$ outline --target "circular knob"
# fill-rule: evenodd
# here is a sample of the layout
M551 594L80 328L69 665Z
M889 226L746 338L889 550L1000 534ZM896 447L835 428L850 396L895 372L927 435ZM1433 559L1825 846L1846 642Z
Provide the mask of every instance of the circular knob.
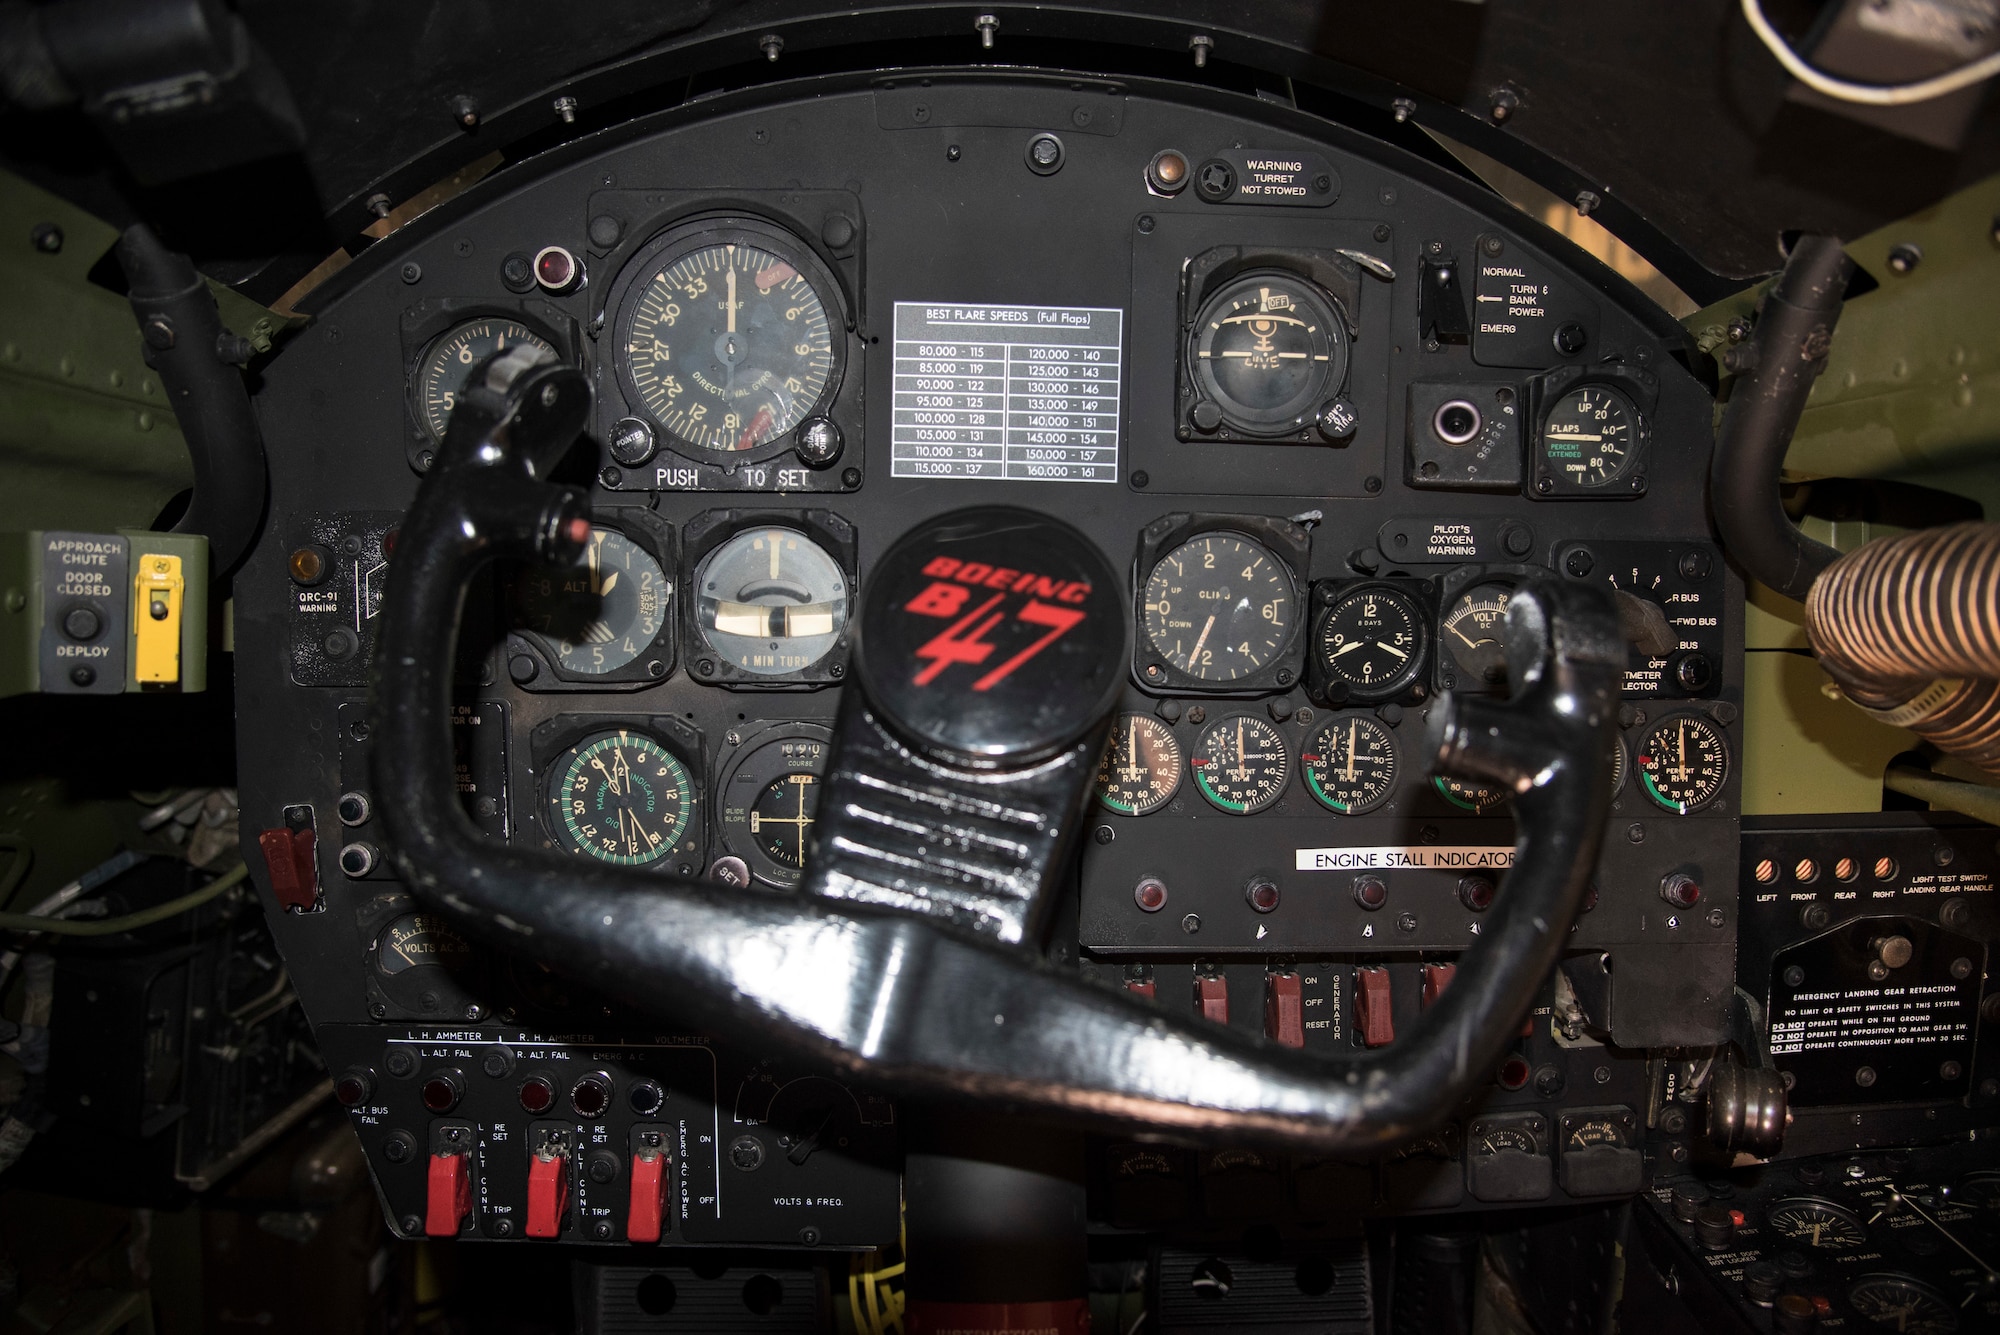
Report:
M1278 906L1281 898L1279 887L1269 877L1255 877L1250 880L1245 888L1245 899L1254 910L1261 914L1273 912Z
M1713 668L1709 658L1698 652L1689 652L1681 658L1674 670L1675 679L1682 689L1691 692L1704 691L1713 681Z
M1709 1200L1709 1192L1702 1184L1691 1182L1675 1187L1672 1193L1672 1207L1676 1218L1690 1224L1694 1222L1700 1210Z
M653 458L657 450L657 444L652 427L647 422L635 417L625 417L616 422L609 433L607 444L613 459L620 464L629 467L643 465Z
M336 1099L342 1106L352 1108L365 1103L373 1092L374 1082L372 1073L365 1068L355 1067L347 1070L336 1080L333 1091Z
M1898 969L1908 964L1914 956L1913 942L1906 936L1900 934L1874 938L1870 943L1870 948L1880 962L1889 969Z
M379 855L374 846L366 842L356 841L343 846L338 857L338 863L343 874L350 878L361 878L370 874L378 864Z
M633 1112L643 1117L651 1116L658 1112L664 1103L664 1092L659 1084L651 1080L641 1080L633 1085L628 1091L628 1104Z
M1135 884L1133 895L1135 903L1143 912L1152 913L1157 912L1165 906L1168 896L1167 888L1161 880L1155 877L1145 877Z
M426 1109L434 1114L441 1115L449 1113L458 1105L463 1093L463 1079L456 1070L441 1070L432 1074L421 1087L421 1099Z
M1691 909L1701 900L1701 887L1693 877L1683 873L1673 873L1663 878L1660 885L1661 898L1676 909Z
M406 1131L398 1129L385 1137L382 1146L383 1157L392 1164L408 1163L416 1155L416 1144L413 1136Z
M590 1181L602 1185L615 1181L619 1175L620 1165L617 1157L608 1150L599 1150L592 1153L587 1160L586 1171Z
M65 614L62 625L65 635L74 640L87 641L96 637L102 629L102 622L97 612L89 607L75 607Z
M337 801L336 812L343 825L353 827L367 822L372 814L372 805L367 795L358 791L351 791L342 794Z
M1378 877L1371 875L1364 875L1356 878L1353 884L1352 893L1355 901L1363 910L1374 911L1383 907L1387 899L1387 889L1385 883Z
M797 433L795 451L802 462L813 468L825 468L838 460L844 450L844 438L837 425L826 417L812 417L801 425Z
M1784 1274L1776 1264L1769 1262L1757 1262L1743 1272L1742 1285L1745 1297L1759 1306L1771 1306L1784 1283Z
M1699 1243L1706 1249L1719 1251L1728 1249L1735 1241L1736 1227L1734 1218L1728 1207L1718 1204L1708 1204L1700 1208L1695 1219L1695 1230Z

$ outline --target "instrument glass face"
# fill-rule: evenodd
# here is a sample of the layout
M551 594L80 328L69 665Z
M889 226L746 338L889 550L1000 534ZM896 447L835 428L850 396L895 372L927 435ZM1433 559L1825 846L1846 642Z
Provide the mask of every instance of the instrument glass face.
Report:
M1432 777L1435 789L1446 801L1458 808L1478 814L1484 814L1499 807L1507 800L1508 794L1502 789L1478 784L1450 776L1438 775Z
M1399 771L1395 739L1384 725L1370 717L1351 715L1326 722L1309 738L1301 754L1301 767L1307 789L1324 806L1343 815L1360 815L1377 809L1393 795Z
M617 671L648 650L665 625L673 589L658 561L634 540L615 530L594 525L584 551L572 565L533 567L516 586L522 622L541 641L562 667L574 673L596 675Z
M1858 1217L1839 1205L1812 1196L1782 1199L1769 1207L1766 1222L1775 1232L1811 1247L1829 1250L1842 1250L1862 1245L1866 1240L1865 1230Z
M1290 758L1281 734L1269 723L1254 715L1229 715L1210 724L1199 737L1191 763L1197 786L1210 803L1230 814L1245 815L1264 810L1282 798L1290 770Z
M557 356L552 344L519 322L497 317L467 321L449 330L430 345L418 367L416 381L419 416L423 426L433 440L442 441L452 411L471 369L490 354L526 344Z
M656 740L637 732L621 729L586 737L562 753L550 766L549 823L558 843L570 852L617 865L642 867L671 855L687 829L693 809L692 779L682 762Z
M1910 1277L1890 1274L1863 1276L1848 1292L1848 1303L1873 1325L1905 1335L1946 1335L1959 1329L1958 1314L1953 1305L1934 1290Z
M443 966L472 959L472 946L438 915L424 912L403 915L389 923L378 938L374 960L376 969L383 975L392 977L416 969Z
M1352 699L1367 701L1386 699L1407 688L1423 668L1421 613L1416 603L1407 595L1392 589L1371 588L1352 591L1341 596L1324 614L1315 648L1330 679L1346 684Z
M739 240L706 245L692 238L686 248L674 247L650 261L656 271L627 294L620 336L626 378L643 412L697 455L731 456L753 451L794 430L812 413L834 380L836 354L828 294L819 291L800 264L763 246Z
M1203 534L1174 549L1158 562L1146 580L1143 627L1155 653L1175 668L1201 681L1220 684L1237 681L1270 665L1287 646L1295 623L1297 597L1290 571L1268 549L1246 537L1221 532Z
M1111 811L1130 816L1146 815L1167 805L1179 788L1183 761L1181 746L1172 729L1155 717L1130 712L1116 719L1107 749L1097 771L1096 791L1099 802Z
M704 559L695 579L696 621L707 647L736 667L757 675L776 676L810 668L836 646L848 622L847 580L837 561L809 537L793 529L765 526L740 531Z
M1695 716L1681 715L1662 720L1648 732L1640 745L1636 759L1642 788L1657 805L1679 815L1694 811L1714 800L1721 792L1728 774L1727 746L1720 728L1709 720Z
M1458 595L1443 618L1441 640L1464 679L1464 685L1474 689L1495 688L1506 683L1506 660L1504 638L1507 606L1514 590L1509 585L1484 582Z
M1329 297L1312 283L1292 275L1273 271L1244 275L1208 299L1197 316L1192 352L1194 377L1221 410L1222 422L1248 435L1276 435L1305 427L1344 381L1348 359L1347 332Z
M1600 488L1621 480L1630 473L1635 461L1639 429L1639 412L1630 399L1618 390L1599 385L1587 385L1571 390L1550 408L1542 426L1543 454L1551 470L1559 471L1570 484L1584 488Z

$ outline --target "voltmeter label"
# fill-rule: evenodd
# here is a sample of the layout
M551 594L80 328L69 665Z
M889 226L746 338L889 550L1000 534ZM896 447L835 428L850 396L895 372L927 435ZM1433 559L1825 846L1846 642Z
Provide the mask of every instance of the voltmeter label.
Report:
M1123 312L1117 309L1020 306L988 306L900 302L895 307L893 475L897 477L1086 482L1117 482Z

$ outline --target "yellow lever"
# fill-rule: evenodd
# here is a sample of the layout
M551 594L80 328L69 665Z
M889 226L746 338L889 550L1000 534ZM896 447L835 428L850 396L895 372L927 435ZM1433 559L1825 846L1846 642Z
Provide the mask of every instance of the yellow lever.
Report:
M184 583L181 557L160 553L140 553L137 563L138 571L134 579L133 623L135 678L138 683L174 683L180 679L181 618Z

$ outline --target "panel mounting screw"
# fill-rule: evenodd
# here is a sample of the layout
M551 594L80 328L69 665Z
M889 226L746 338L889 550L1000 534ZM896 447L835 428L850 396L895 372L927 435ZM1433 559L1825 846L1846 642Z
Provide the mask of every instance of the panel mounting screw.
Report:
M53 223L44 222L36 225L31 231L31 242L35 249L44 253L53 254L61 252L64 242L64 234L60 226Z
M391 211L392 203L387 194L379 192L370 196L364 204L369 213L379 219L387 218Z
M480 113L476 101L469 96L459 95L449 100L448 107L453 117L464 130L471 130L477 127L480 121Z
M982 13L975 19L975 26L980 35L982 49L992 49L995 44L995 39L999 25L996 16L990 13Z
M1489 117L1496 123L1503 123L1509 119L1521 105L1518 94L1511 89L1503 87L1493 90L1489 98Z
M1205 68L1209 55L1215 45L1213 37L1205 34L1198 34L1190 37L1188 44L1193 56L1194 65L1198 68Z
M782 36L775 34L765 34L758 40L758 46L769 62L776 62L779 58L785 44Z
M1891 248L1887 257L1888 267L1898 275L1906 275L1912 272L1921 262L1923 255L1921 248L1912 243L1899 243Z
M1579 191L1574 200L1574 204L1577 214L1586 216L1595 211L1602 203L1601 197L1596 191L1586 190Z
M1414 116L1417 110L1417 103L1411 98L1395 98L1390 105L1397 123L1404 123Z

